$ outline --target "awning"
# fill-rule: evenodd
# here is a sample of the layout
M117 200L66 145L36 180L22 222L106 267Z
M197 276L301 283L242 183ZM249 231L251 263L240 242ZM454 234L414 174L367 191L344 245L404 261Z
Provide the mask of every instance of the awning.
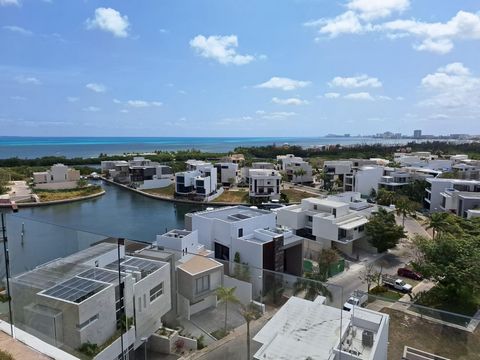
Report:
M350 222L343 223L339 224L339 228L342 229L346 230L350 230L365 224L368 223L368 219L364 218L360 218L362 219L357 219Z

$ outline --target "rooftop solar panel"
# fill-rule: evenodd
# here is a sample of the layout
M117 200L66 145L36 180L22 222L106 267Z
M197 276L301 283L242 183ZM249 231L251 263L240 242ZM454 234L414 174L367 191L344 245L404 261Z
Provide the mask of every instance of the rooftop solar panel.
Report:
M118 283L118 272L104 269L100 268L91 268L79 274L78 277L79 277L96 280L109 283ZM122 278L126 277L122 273Z
M44 291L43 294L60 299L77 303L79 303L95 294L108 285L95 281L78 277L74 277L51 288Z

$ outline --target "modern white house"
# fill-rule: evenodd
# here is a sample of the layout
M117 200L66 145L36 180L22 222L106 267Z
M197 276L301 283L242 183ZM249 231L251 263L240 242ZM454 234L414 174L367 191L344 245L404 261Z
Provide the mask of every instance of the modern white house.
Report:
M238 163L228 162L221 162L214 164L217 169L217 181L224 186L230 186L236 184L238 180Z
M61 164L54 164L49 170L42 172L33 172L33 179L35 187L39 189L48 189L52 190L63 189L68 189L77 187L77 183L80 178L80 171L68 167L68 166Z
M283 272L298 276L302 274L303 248L303 238L295 235L290 229L277 226L275 213L269 211L243 206L230 206L187 214L185 219L188 230L198 231L198 242L214 252L214 257L226 265L225 271L227 275L234 270L233 260L240 258L240 263L248 266L250 271L255 294L261 290L261 281L257 281L263 270Z
M131 351L143 344L142 338L149 336L162 325L161 317L170 310L170 265L164 262L149 260L126 255L122 245L119 251L117 244L101 243L69 256L48 263L10 279L16 326L25 330L44 341L53 345L67 350L78 349L83 343L91 343L100 346L116 334L122 323L128 322L127 331L123 337L124 349ZM109 360L117 357L121 354L120 337L99 354L94 359ZM123 287L123 300L121 296L120 287ZM118 264L118 250L121 258Z
M323 170L325 175L327 175L329 181L333 182L338 180L343 183L345 182L345 176L352 173L352 165L353 167L352 161L348 160L335 160L331 161L325 161Z
M252 356L257 360L298 359L323 360L387 360L389 329L389 315L359 307L349 312L325 305L325 298L321 296L311 301L292 296L255 336L253 340L261 345L260 349Z
M302 199L301 204L288 206L276 210L277 216L277 225L286 226L293 229L297 235L307 237L317 242L321 247L326 249L334 247L347 255L352 256L356 249L362 249L370 251L375 251L368 242L365 231L365 224L368 223L368 217L378 208L360 199L360 193L349 193L324 199L316 198L310 198Z
M381 181L384 174L384 167L380 166L362 166L350 174L345 174L344 179L344 190L348 192L351 191L360 193L364 196L370 196L373 189L376 193L378 190L380 180Z
M377 187L380 189L385 189L389 191L396 191L402 187L408 185L411 181L411 177L410 173L401 169L393 168L384 168L384 176L381 177Z
M185 196L193 196L203 198L207 198L217 192L217 168L210 163L197 160L189 160L186 162L187 166L187 170L183 172L175 173L175 191L176 195Z
M427 181L428 185L425 190L426 192L424 200L424 204L427 210L431 212L440 212L444 211L453 213L459 216L468 217L468 210L474 210L480 207L480 181L476 180L446 179L447 178L429 178Z
M291 153L286 155L278 155L277 160L281 166L281 169L284 174L286 174L288 181L295 183L313 183L312 166L308 162L303 160L301 157L297 157Z
M249 188L249 194L250 198L255 198L271 200L276 200L280 199L281 187L281 183L282 177L280 173L276 170L270 169L248 169L248 173L246 178Z
M155 245L160 248L174 253L176 258L174 280L174 290L176 293L176 302L177 316L181 316L188 319L195 314L210 307L217 307L216 289L223 285L224 277L224 265L213 258L214 253L198 242L198 230L191 231L175 229L161 235L157 235Z

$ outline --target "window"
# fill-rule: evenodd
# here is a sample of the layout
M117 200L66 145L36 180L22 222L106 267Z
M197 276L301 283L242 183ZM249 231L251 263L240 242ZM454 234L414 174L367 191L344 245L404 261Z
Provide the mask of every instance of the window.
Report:
M318 210L318 206L316 205L314 205L313 208L314 210Z
M97 314L95 315L84 322L80 324L77 325L77 329L82 329L88 325L95 321L99 318L99 315Z
M336 209L332 209L332 213L334 216L335 218L336 216Z
M358 227L358 232L363 232L365 228L365 227L366 226L362 225Z
M210 280L209 275L206 275L195 280L196 282L196 294L199 294L204 292L210 290Z
M241 237L243 237L243 228L239 228L238 231L238 235L239 239Z
M150 290L150 302L152 302L163 294L163 287L164 283L162 281L161 283L154 287Z
M146 308L147 307L146 298L146 294L144 294L143 297L143 307Z
M307 216L307 220L308 222L312 222L313 221L313 217L311 216Z

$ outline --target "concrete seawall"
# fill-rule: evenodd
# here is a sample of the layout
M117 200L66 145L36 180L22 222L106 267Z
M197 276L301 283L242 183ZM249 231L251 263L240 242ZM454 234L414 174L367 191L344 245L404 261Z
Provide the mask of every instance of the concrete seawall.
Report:
M196 201L185 199L173 198L147 193L143 191L129 187L125 185L117 183L109 179L102 177L102 180L109 183L123 188L127 190L132 191L144 196L155 199L160 200L178 203L193 204L197 205L218 206L226 206L241 205L250 206L250 204L246 203L222 202L204 202Z
M24 207L33 207L53 205L62 204L87 200L99 197L105 194L104 190L100 191L102 192L81 197L78 197L67 199L58 200L42 202L34 202L16 203L16 204L19 208ZM0 208L11 208L11 204L0 204Z

